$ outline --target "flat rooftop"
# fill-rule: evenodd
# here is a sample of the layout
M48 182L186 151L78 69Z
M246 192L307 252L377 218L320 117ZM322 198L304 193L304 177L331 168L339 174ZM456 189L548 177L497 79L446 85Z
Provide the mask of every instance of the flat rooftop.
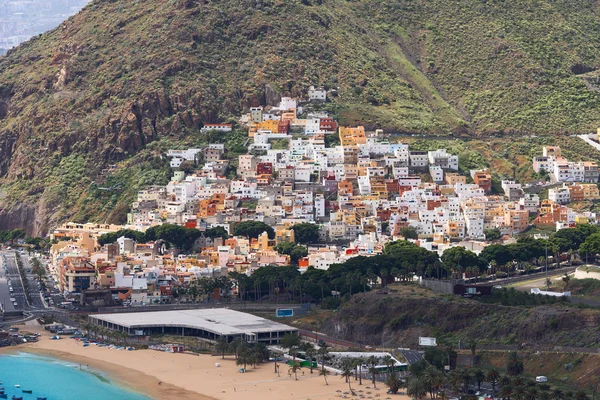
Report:
M182 310L150 312L104 314L89 315L90 317L127 328L174 327L179 327L203 330L222 335L237 335L241 334L284 331L298 331L296 328L246 313L224 308L216 308L212 309Z

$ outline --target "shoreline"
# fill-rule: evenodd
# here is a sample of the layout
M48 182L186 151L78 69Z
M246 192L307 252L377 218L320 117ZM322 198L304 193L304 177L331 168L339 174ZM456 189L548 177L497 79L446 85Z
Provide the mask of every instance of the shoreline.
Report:
M0 349L0 355L7 354L25 353L45 357L52 358L74 364L83 366L82 371L94 374L99 373L107 377L112 382L123 388L148 397L154 400L165 399L175 395L177 399L190 400L216 400L215 398L191 391L190 391L169 383L163 382L159 386L157 378L137 370L90 357L83 356L59 350L54 350L43 348L35 348L25 344Z
M341 376L333 374L327 377L328 385L316 369L311 375L309 368L302 368L296 380L285 364L280 364L280 376L274 372L274 364L268 361L255 367L248 366L246 372L242 373L233 356L227 357L164 352L153 350L138 350L132 351L111 349L92 345L84 347L80 342L67 338L51 340L50 335L39 327L28 324L23 329L42 333L38 342L21 344L17 346L0 349L0 354L22 352L55 358L88 367L103 374L120 386L157 400L167 399L200 400L279 400L284 399L321 400L358 399L384 399L387 394L387 387L379 383L376 388L370 388L371 383L363 381L362 387L353 377L351 384L356 396L350 395L348 384ZM410 400L411 397L404 395L394 395L395 400Z
M21 348L20 352L59 359L60 360L83 366L82 370L91 372L95 371L105 375L113 382L126 389L146 396L155 400L162 399L166 399L171 397L184 400L216 400L214 398L190 391L169 383L163 382L159 385L157 378L140 371L104 361L100 361L90 357L82 356L58 350L52 350L36 348Z

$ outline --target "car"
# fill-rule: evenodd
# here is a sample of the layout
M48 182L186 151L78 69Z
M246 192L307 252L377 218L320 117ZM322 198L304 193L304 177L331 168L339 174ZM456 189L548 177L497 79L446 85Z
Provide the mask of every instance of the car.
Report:
M14 301L16 302L13 302L13 304L15 307L18 306L18 302Z

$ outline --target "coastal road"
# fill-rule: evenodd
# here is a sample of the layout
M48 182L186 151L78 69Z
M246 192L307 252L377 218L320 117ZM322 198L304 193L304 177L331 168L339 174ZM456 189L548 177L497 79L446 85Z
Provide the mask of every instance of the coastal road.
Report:
M409 365L416 363L422 360L424 355L423 352L414 350L398 350L404 357L407 361Z
M0 256L0 303L3 310L8 311L15 311L15 307L10 300L11 297L13 297L9 289L8 281L8 276L4 267L4 262L2 256Z
M35 275L27 272L28 288L31 300L30 305L34 308L43 308L45 307L43 299L41 294L38 288L38 283L37 279ZM30 260L29 256L25 254L21 254L21 258L25 269L31 271L31 267Z
M14 252L10 251L8 252L1 252L0 254L4 268L0 268L5 279L0 282L5 283L0 285L0 300L7 311L23 310L27 304L16 261ZM10 298L16 299L18 305L14 306L10 300ZM9 283L13 290L14 291L10 292Z

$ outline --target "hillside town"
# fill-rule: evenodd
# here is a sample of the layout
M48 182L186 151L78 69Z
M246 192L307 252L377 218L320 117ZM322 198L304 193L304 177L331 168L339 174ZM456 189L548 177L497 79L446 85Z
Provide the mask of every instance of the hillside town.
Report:
M302 272L311 267L324 270L355 257L381 254L386 244L399 239L406 239L440 256L449 248L462 247L477 254L494 241L509 243L533 224L558 230L599 222L596 213L568 208L571 202L600 199L597 166L594 162L569 162L561 155L559 147L544 146L543 155L532 159L535 172L546 177L547 199L540 200L539 191L528 191L532 186L502 179L499 194L494 189L490 169L472 170L463 176L459 170L459 157L442 148L432 151L412 150L408 144L391 142L380 130L368 132L361 126L352 127L340 126L328 113L317 111L303 112L303 103L314 105L327 101L327 91L312 86L305 101L283 97L277 107L253 107L240 118L240 126L248 132L248 153L238 156L234 178L225 172L233 166L224 144L209 144L200 148L172 149L166 153L173 173L167 186L151 186L139 191L125 225L86 224L68 223L56 228L50 235L53 244L50 250L52 271L61 291L71 294L98 288L100 298L90 298L109 304L115 301L136 305L171 302L177 295L174 290L204 277L224 277L233 272L250 275L263 266L296 266ZM138 242L131 236L115 237L125 230L143 232L172 224L201 233L185 246L169 249L162 240ZM250 221L273 228L250 235L236 234L236 226ZM226 134L234 129L233 124L205 124L203 130ZM210 294L219 297L237 293L234 285ZM117 235L104 244L102 237L107 234ZM303 227L303 238L298 238L298 226Z

